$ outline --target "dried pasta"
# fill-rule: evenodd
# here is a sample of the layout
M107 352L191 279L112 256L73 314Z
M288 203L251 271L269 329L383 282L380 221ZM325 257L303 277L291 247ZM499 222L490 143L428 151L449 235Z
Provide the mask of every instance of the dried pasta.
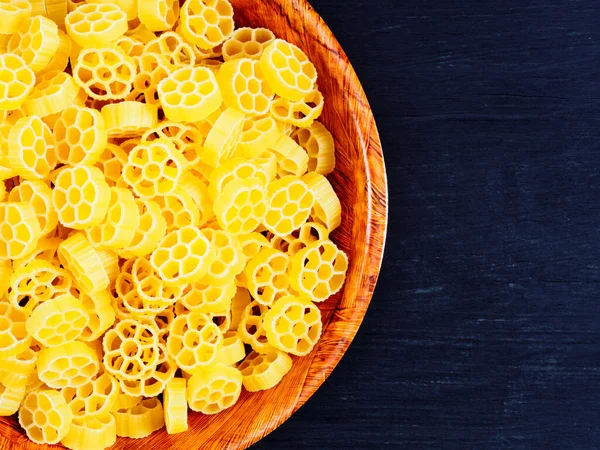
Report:
M262 354L255 351L251 352L237 368L241 372L243 379L243 384L246 390L253 392L272 388L280 382L283 377L288 373L292 366L292 360L286 353L274 349L266 353Z
M22 311L16 308L7 302L3 301L0 304L0 358L7 358L21 354L29 348L32 340L31 335L27 332L26 327L27 315Z
M106 46L124 34L128 30L127 21L127 15L118 5L109 3L87 3L79 6L73 11L66 16L65 23L66 31L76 44L84 48L88 47L93 48L101 48Z
M233 9L227 0L187 0L182 7L180 12L181 32L186 39L203 49L210 49L216 47L227 39L232 35L234 30L233 13Z
M12 53L0 53L0 110L4 111L17 109L24 103L35 84L35 76L33 71L22 57ZM0 3L1 6L6 3Z
M183 432L188 429L187 412L188 407L186 393L186 380L183 378L175 378L167 383L163 396L164 403L165 423L168 434L175 434Z
M56 155L54 151L54 138L51 130L42 120L39 116L28 116L20 119L14 124L9 133L8 138L8 161L18 176L30 180L47 178L55 167L57 162Z
M25 180L16 187L12 189L8 197L8 201L13 202L22 202L31 204L34 208L41 229L40 236L45 236L49 234L55 229L58 224L58 216L52 204L52 191L42 180L33 180L29 181Z
M308 171L326 175L332 172L335 166L335 145L332 135L322 123L318 121L314 121L310 127L296 130L291 136L307 153L309 157L308 164Z
M241 392L242 382L242 375L238 369L218 363L211 368L197 372L188 381L187 398L190 409L201 412L205 414L215 414L232 406L237 400Z
M16 390L25 389L34 370L37 359L37 353L30 348L21 353L4 359L2 367L0 367L0 384L7 388Z
M262 116L269 112L271 105L271 101L274 96L274 92L263 76L259 61L245 58L225 62L220 68L217 75L217 80L222 93L224 102L228 106L233 107L247 115L252 116Z
M35 208L31 204L20 202L13 203L0 203L0 260L20 259L35 250L37 243L41 236L41 228L36 216Z
M36 444L57 444L68 434L72 421L72 415L70 409L61 395L57 390L51 389L39 389L28 394L19 410L19 423L25 430L29 438Z
M8 52L22 57L26 63L34 73L38 73L47 67L59 46L58 25L46 17L38 15L27 19L21 22L9 41L7 47Z
M100 367L97 354L91 346L86 343L78 341L74 341L57 347L44 348L39 352L37 366L39 379L50 387L56 389L62 389L68 387L78 387L90 382L98 372Z
M260 59L265 48L274 41L275 37L271 30L264 28L255 28L243 27L235 30L233 34L223 45L223 59L227 61L240 58Z
M114 416L109 413L100 417L88 418L78 421L74 420L66 436L61 440L61 444L70 449L75 450L102 450L112 446L116 441L116 422Z
M73 105L63 110L53 129L53 133L55 140L55 149L58 159L61 163L73 166L79 164L94 165L99 159L107 144L107 136L105 122L100 112L94 109Z

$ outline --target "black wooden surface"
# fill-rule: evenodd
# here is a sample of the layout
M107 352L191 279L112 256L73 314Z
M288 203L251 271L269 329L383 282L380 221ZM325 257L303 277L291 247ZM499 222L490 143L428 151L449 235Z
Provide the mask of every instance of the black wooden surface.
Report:
M333 30L352 61L373 107L382 139L390 186L389 231L385 258L375 299L353 344L326 384L287 423L256 445L257 449L353 448L444 449L600 449L600 92L600 2L567 0L465 0L311 0Z

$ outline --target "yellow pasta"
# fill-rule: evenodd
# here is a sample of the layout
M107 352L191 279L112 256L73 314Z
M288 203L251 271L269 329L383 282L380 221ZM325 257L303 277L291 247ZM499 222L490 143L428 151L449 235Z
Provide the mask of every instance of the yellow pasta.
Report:
M180 68L184 66L194 67L196 60L196 55L191 45L185 42L183 38L177 33L170 31L168 31L161 34L157 37L146 43L143 51L162 55L166 57L172 66ZM171 1L169 0L161 0L164 1Z
M40 225L37 219L35 210L33 206L27 203L0 203L0 260L15 259L20 259L35 250L38 241L41 235Z
M275 37L271 30L264 28L253 28L243 27L235 30L232 35L223 45L223 59L227 61L240 58L260 59L265 48L274 41Z
M253 60L245 58L225 62L220 68L217 75L217 80L222 93L223 99L226 105L237 109L247 115L252 116L261 116L267 113L271 106L271 101L274 96L274 92L263 76L259 61Z
M185 286L173 286L168 284L160 278L154 268L146 258L141 257L136 259L133 265L131 274L134 287L142 303L145 312L152 314L157 314L161 313L167 308L176 302L181 296L184 290Z
M55 140L55 150L59 161L64 164L73 165L82 164L93 165L98 161L107 144L107 136L105 122L100 112L90 108L73 105L63 110L53 129L53 133Z
M37 444L57 444L68 434L72 421L72 415L68 406L63 398L58 391L51 389L39 389L28 394L25 398L19 410L19 423L25 431L30 440Z
M127 17L125 12L117 5L109 3L104 4L89 3L80 5L66 16L65 24L66 30L75 43L82 47L101 48L106 46L124 34L127 30Z
M146 43L154 39L156 35L145 27L141 22L137 23L130 23L130 27L128 31L125 32L125 35L136 39L144 43Z
M102 172L104 174L106 182L111 186L120 185L117 187L124 187L120 184L126 185L121 178L121 175L123 167L128 161L128 155L118 146L114 144L108 143L100 155L98 160L95 164Z
M328 180L324 176L314 172L303 175L302 179L314 193L315 197L315 202L311 214L311 216L314 221L323 225L331 232L341 224L341 204L339 199Z
M57 253L58 247L62 240L61 238L53 237L44 237L39 240L35 249L35 250L22 258L14 260L12 265L15 271L19 268L24 266L37 258L50 262L59 263ZM55 229L54 233L56 233Z
M79 87L70 75L58 70L54 70L48 72L40 77L38 77L37 83L23 104L24 111L29 115L36 115L45 118L59 113L69 106L73 104L79 92Z
M11 388L4 385L0 383L0 416L8 416L12 415L17 412L22 401L26 394L26 390L24 387L16 388Z
M282 177L288 175L301 176L307 172L309 157L305 150L301 147L291 138L283 133L279 133L278 140L268 149L276 156L277 162L277 173Z
M31 181L24 181L18 186L12 189L7 200L11 202L22 202L31 204L34 207L38 221L39 221L41 230L40 235L43 236L47 235L55 229L58 223L58 216L52 204L52 191L43 181L37 180Z
M175 69L169 61L169 59L164 55L147 51L144 51L137 59L138 72L133 81L133 88L131 92L127 97L128 100L132 100L143 101L147 104L160 104L157 88L161 81L167 78Z
M76 233L63 241L59 246L58 255L63 267L70 272L79 285L89 293L93 293L107 289L110 282L108 275L98 253L83 234Z
M74 420L77 422L94 418L98 418L109 414L115 405L120 392L119 385L116 379L109 374L105 372L95 376L85 384L77 387L66 387L62 389L61 393L71 410Z
M290 175L281 178L270 183L268 187L267 213L265 217L264 224L272 233L282 236L287 235L301 226L308 218L315 203L315 198L313 193L306 184L300 178Z
M234 282L230 282L226 285L220 286L209 284L205 284L201 282L192 283L185 291L183 295L177 301L181 303L187 310L202 313L220 313L228 311L232 299L236 292L236 286Z
M111 412L113 412L124 409L128 409L132 408L137 405L141 402L143 398L141 395L137 396L131 396L122 392L120 392L117 397L117 399L112 408Z
M209 69L202 67L182 67L169 74L165 79L160 82L157 89L159 98L165 115L169 120L187 122L200 122L220 107L222 99L217 82L214 75Z
M139 198L135 200L138 211L139 219L139 225L135 231L134 236L129 245L118 252L120 256L126 258L144 256L148 255L154 251L166 233L167 227L167 222L161 213L160 205L154 200Z
M239 273L244 269L245 259L237 237L233 234L225 231L206 228L200 232L210 243L215 252L215 258L209 265L203 280L206 284L219 285L223 285L227 284Z
M110 190L110 201L106 216L100 224L90 228L86 229L87 236L92 245L116 249L121 249L130 245L139 226L140 219L136 202L132 192L126 189L113 187Z
M245 178L231 181L221 192L215 199L214 210L218 222L222 229L234 234L247 233L251 232L257 228L263 221L267 211L266 203L265 199L266 195L265 185L258 178Z
M315 67L308 59L304 52L296 46L281 39L275 39L264 51L260 60L263 75L276 94L289 100L296 102L301 100L307 96L314 89L317 77L317 73Z
M10 164L16 173L23 178L30 180L47 178L56 165L57 161L54 149L54 140L50 128L37 116L30 116L19 119L11 129L8 136L8 159Z
M78 297L85 311L89 317L88 325L84 328L80 337L82 341L92 342L100 338L115 322L115 313L111 304L110 294L105 290L89 294L84 292L80 292Z
M144 50L144 43L141 41L132 37L124 35L120 37L115 41L115 45L121 49L125 54L135 58L137 58L141 56Z
M241 392L242 382L242 374L235 368L227 366L223 364L217 364L212 367L195 373L188 381L187 398L190 409L201 412L204 414L215 414L232 406L238 399Z
M62 169L55 180L52 201L57 212L60 223L68 227L79 230L100 224L106 215L110 204L110 189L101 171L96 167L84 165L79 165L71 167L68 166Z
M141 23L146 26L147 29L154 32L170 30L174 25L179 15L179 0L151 0L149 1L138 1L138 16Z
M292 360L286 353L273 349L267 353L261 354L255 351L251 352L238 367L243 377L243 384L246 390L253 392L272 388L279 383L292 367Z
M143 396L144 398L155 397L162 393L168 385L169 382L174 378L177 367L175 363L169 356L166 349L163 344L159 344L159 358L155 368L148 377L142 380L130 380L122 379L118 381L123 392L131 396Z
M208 193L210 198L215 201L217 197L227 186L231 181L242 179L257 179L260 184L266 186L271 180L271 178L264 168L254 159L248 160L243 158L235 157L225 162L210 172L209 179L209 184Z
M9 358L21 354L29 348L32 338L26 330L27 315L23 312L14 307L9 302L1 301L0 304L0 359Z
M27 66L26 61L20 56L10 53L0 53L0 110L13 110L19 108L24 102L33 88L35 83L35 76L33 70Z
M37 366L39 379L50 387L56 389L62 389L68 387L78 387L90 382L99 370L100 366L97 354L86 342L73 341L58 347L51 347L43 349L39 352Z
M32 15L32 7L30 2L26 0L0 0L0 20L3 26L2 31L3 33L12 34L18 30L20 24Z
M270 105L270 113L278 121L298 127L305 128L310 127L315 120L321 115L324 105L324 97L316 87L315 90L308 94L301 100L294 102L282 97L276 97Z
M290 261L289 255L281 251L268 247L263 247L256 256L252 257L246 264L245 271L248 288L253 298L262 304L270 306L275 301L288 293L289 284L288 269Z
M171 141L179 152L183 155L187 162L186 167L187 168L197 165L200 161L201 152L203 139L198 129L191 125L174 122L165 121L160 123L156 126L146 131L142 136L142 141L149 142L159 139L167 139Z
M39 73L42 75L55 70L62 72L65 70L68 64L72 48L71 40L66 33L59 29L58 32L59 43L56 51L45 68Z
M186 380L183 378L173 378L166 386L163 396L164 403L165 423L168 434L176 434L188 430L187 413Z
M246 158L253 158L262 154L265 149L273 147L279 138L280 133L275 120L270 115L257 118L249 117L245 119L240 139L235 150L235 155Z
M113 445L116 441L116 424L114 416L110 414L108 414L94 418L86 418L82 420L73 422L67 435L61 440L61 444L69 449L76 450L103 450Z
M139 136L150 128L156 126L158 119L158 110L155 105L129 101L125 101L117 103L104 105L101 110L102 115L106 124L107 133L109 137L126 137Z
M220 163L232 157L241 136L245 117L244 114L233 108L229 107L219 116L214 125L208 134L204 144L204 151L202 155L203 162L212 167L217 167Z
M89 322L89 318L81 302L70 294L64 294L44 302L35 308L26 323L26 327L29 334L45 347L57 347L74 341L79 338Z
M266 353L273 348L268 342L264 325L264 318L269 309L269 307L254 300L247 304L241 317L237 332L243 342L250 345L254 350L260 353Z
M137 21L138 13L138 0L87 0L87 3L101 3L108 4L112 3L118 5L126 14L129 22L129 26L132 26L132 23ZM140 3L144 5L143 0ZM81 0L75 0L78 1L83 1Z
M3 362L2 367L0 367L0 384L7 388L17 390L26 388L29 380L34 370L37 359L37 353L30 348L21 353L4 359Z
M296 130L291 136L307 153L309 157L308 164L308 171L326 175L332 172L335 166L335 144L332 135L322 123L316 121L309 127Z
M329 239L329 232L327 228L320 224L315 222L306 222L288 236L278 236L273 234L269 234L271 247L285 252L289 255L292 256L313 242Z
M19 24L18 28L9 40L7 48L8 52L21 56L34 73L38 73L47 67L59 46L58 26L51 20L46 17L38 15L27 19L23 21Z
M200 222L200 211L197 204L189 193L181 188L177 188L173 193L155 199L161 209L161 213L167 224L167 232L187 226L199 226Z
M157 398L143 399L139 404L129 409L115 411L111 414L115 417L117 432L117 436L139 439L148 436L153 432L164 426L164 412L161 402Z
M236 331L228 331L223 334L223 346L217 358L217 362L230 366L243 360L245 356L245 350L244 343Z
M233 9L228 0L187 0L183 5L180 12L181 32L186 39L203 49L210 49L217 46L233 35L234 30L233 13Z
M291 287L298 293L306 295L316 302L322 302L340 290L345 280L348 263L348 259L345 253L341 250L330 240L325 240L312 243L294 255L291 261L289 274Z

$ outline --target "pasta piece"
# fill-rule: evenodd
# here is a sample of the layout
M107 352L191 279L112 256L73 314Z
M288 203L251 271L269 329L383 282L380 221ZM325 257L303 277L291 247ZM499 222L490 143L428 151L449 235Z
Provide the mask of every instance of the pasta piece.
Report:
M238 334L244 343L248 344L256 351L260 353L267 353L273 348L268 342L264 325L264 318L269 309L268 307L254 300L253 299L246 307L242 315L238 328Z
M87 0L87 3L91 3L108 4L112 3L117 5L125 12L130 25L135 22L138 16L138 0Z
M107 213L102 223L93 227L86 229L88 239L92 245L106 247L114 249L121 249L130 245L139 226L140 218L136 202L132 193L127 189L112 187L110 190L110 201Z
M39 389L28 394L25 398L19 411L19 423L26 432L29 439L37 444L57 444L68 434L72 421L72 415L68 406L58 391L50 389Z
M214 211L219 224L223 230L234 234L249 233L256 229L263 221L267 211L265 199L266 195L265 185L257 178L247 178L230 181L227 185L215 199Z
M32 261L22 266L16 267L10 279L10 287L8 290L8 300L13 306L29 315L38 305L60 295L67 294L71 288L72 284L72 280L66 270L51 262L40 259L33 259Z
M136 230L130 245L119 251L119 255L124 258L128 258L144 256L148 255L154 251L166 233L167 227L167 222L161 213L160 205L155 200L143 199L135 199L139 216L139 225Z
M169 74L169 76L160 82L157 89L159 98L166 117L170 120L184 122L197 122L201 121L218 109L222 102L221 94L215 76L209 69L201 67L182 67Z
M157 88L161 81L167 78L175 69L171 64L165 55L145 51L137 58L138 72L134 79L132 92L128 95L127 99L132 100L143 101L148 104L160 104Z
M243 377L243 387L250 392L254 392L269 389L277 385L292 367L292 359L285 353L274 349L265 354L261 354L255 351L251 352L239 366L238 368Z
M181 154L169 140L159 139L151 142L143 142L132 150L128 156L128 160L123 169L123 178L133 190L138 197L151 198L172 193L175 189L186 164L185 160Z
M184 290L184 286L170 286L161 279L154 268L146 258L140 257L135 260L132 269L132 278L135 290L142 300L144 309L153 314L158 314L164 311L168 307L174 304L181 296Z
M27 19L23 21L19 24L18 28L9 40L7 48L8 52L12 53L23 58L23 59L33 72L37 74L47 67L58 48L59 42L58 27L54 22L46 17L38 15Z
M157 398L143 399L139 404L129 409L116 411L112 413L116 420L117 436L139 439L148 436L164 426L164 411L161 402Z
M244 343L236 331L229 331L223 334L223 346L217 358L217 362L230 366L241 361L245 358L245 350Z
M271 30L264 28L252 28L245 27L236 29L231 37L223 45L223 59L227 61L241 58L260 59L264 50L270 43L274 41L275 37Z
M110 412L114 412L119 410L128 409L132 408L137 405L142 401L143 397L141 396L131 396L122 392L120 392L117 397L117 399Z
M67 227L79 230L98 225L104 220L110 204L110 189L101 171L96 167L84 165L79 165L71 167L68 166L62 169L55 180L52 201L57 212L60 223Z
M264 224L271 232L277 235L284 236L299 228L308 218L315 203L315 198L313 193L303 181L297 177L290 175L281 178L270 183L268 187L267 213L265 217Z
M294 102L282 97L277 97L270 105L270 113L275 119L281 122L293 125L297 127L305 128L310 127L315 120L320 117L324 106L324 97L316 87L314 90L301 100Z
M124 100L131 91L137 71L135 61L127 55L117 46L102 48L83 48L77 58L73 70L73 76L78 85L83 88L86 94L95 100Z
M80 337L81 341L91 342L100 338L115 322L115 313L111 304L110 294L105 290L93 293L91 295L84 292L80 292L78 297L84 309L89 317L89 324L84 328Z
M105 4L90 3L80 5L66 16L65 24L66 30L70 37L81 47L100 48L105 47L125 33L128 30L126 13L117 5L109 3Z
M59 246L58 255L63 267L71 273L79 285L90 294L107 289L110 282L108 275L97 252L83 234L79 233L75 233L64 241Z
M156 397L163 392L175 375L177 368L176 364L169 356L163 344L159 344L160 355L155 369L151 372L149 376L143 380L120 380L120 385L123 392L131 396L136 396L141 395L146 398L151 397Z
M267 114L271 106L271 102L274 96L274 92L263 76L259 61L244 58L225 62L218 71L217 78L224 102L227 106L235 108L247 115L252 116L261 116Z
M115 45L121 49L125 54L135 58L137 58L141 56L144 50L144 43L137 39L124 35L119 38L115 41Z
M122 182L121 175L123 167L128 162L128 155L119 146L109 143L101 153L99 159L95 164L102 172L104 175L107 183L111 186L115 186L121 183L126 184Z
M173 378L166 386L163 397L164 401L164 408L166 429L168 434L175 434L187 431L188 427L187 414L186 381L184 378Z
M228 311L232 299L236 292L236 288L235 283L231 282L222 286L218 286L210 284L204 284L201 282L195 282L188 287L182 297L178 300L187 310L202 313L222 313Z
M253 298L260 303L269 306L273 304L275 300L287 295L289 286L288 268L290 261L290 257L285 253L269 247L263 247L258 254L249 260L246 265L245 270L247 280L248 288Z
M240 287L238 287L236 293L231 302L230 312L231 316L229 331L237 330L242 319L246 308L252 301L248 289Z
M306 222L288 236L280 236L269 234L271 246L276 249L285 252L290 256L292 256L310 244L314 242L328 239L329 235L329 230L319 223L311 222Z
M186 226L168 233L163 239L155 251L151 254L150 262L152 266L167 284L178 286L201 279L212 267L213 262L217 256L217 249L204 232L192 226Z
M186 66L193 67L196 62L196 56L191 45L185 42L179 34L171 31L167 31L147 43L144 48L144 51L162 55L166 57L171 65L179 68ZM164 1L171 1L169 0L161 0Z
M29 379L34 370L37 359L37 353L30 348L21 353L4 359L2 367L0 367L0 384L7 388L17 390L26 388Z
M58 33L59 43L56 51L47 66L39 73L42 75L55 70L62 72L65 70L69 62L69 57L71 53L72 46L71 41L67 34L60 29L59 28Z
M32 205L25 203L0 203L0 260L15 259L19 259L34 251L41 234L40 224L37 219L35 210Z
M133 381L146 379L151 376L159 361L160 350L158 344L157 330L153 327L132 319L126 319L118 322L116 326L107 332L103 337L104 360L103 359L105 369L120 381Z
M187 162L186 167L187 168L197 165L200 161L201 147L203 139L200 133L194 126L180 123L165 121L146 131L142 136L142 141L149 142L159 139L169 139L175 146L178 151L183 155Z
M66 108L74 103L79 91L79 87L75 81L70 75L58 70L53 70L38 78L37 83L23 104L24 111L29 115L35 115L46 118L48 116L58 114Z
M0 383L0 416L8 416L12 415L17 412L22 401L25 396L26 391L24 387L18 388L11 388L4 385Z
M331 232L341 224L341 204L339 199L328 180L324 176L314 172L303 175L302 179L314 193L315 197L315 202L311 212L311 216L314 221L323 225Z
M14 307L9 303L4 301L0 303L0 358L4 359L21 354L29 348L32 338L28 333L25 326L27 318L26 314Z
M69 449L76 450L103 450L113 445L116 441L116 424L114 416L110 414L108 414L94 418L86 418L80 421L73 422L67 435L61 441L62 445Z
M34 87L35 81L35 74L27 65L26 61L20 56L10 53L0 53L0 111L19 109L24 102ZM6 4L0 2L0 6Z
M98 357L95 351L88 344L78 341L74 341L58 347L51 347L42 349L39 353L37 366L39 379L50 387L56 389L62 389L68 387L78 387L89 383L98 372L100 367Z
M138 16L141 23L146 26L147 29L154 32L170 30L174 25L179 15L179 0L149 0L151 1L138 2Z
M30 2L26 0L2 0L0 3L0 19L3 26L2 33L13 34L18 30L20 24L32 15L32 7Z
M201 234L211 243L211 247L215 250L216 255L209 267L203 279L203 283L220 286L228 284L234 277L244 269L245 259L243 255L241 247L236 236L230 233L220 230L206 228L201 230Z
M224 410L234 405L237 401L241 392L242 382L242 375L239 370L219 363L209 369L197 372L188 380L187 399L190 409L201 412L204 414L215 414Z
M257 157L253 158L253 161L267 173L270 180L272 180L277 177L278 163L277 158L273 152L264 152Z
M30 180L47 178L56 165L57 161L54 149L54 140L50 128L37 116L31 116L19 119L11 129L8 136L8 157L9 163L17 174L24 179Z
M261 185L267 185L271 180L269 175L262 166L258 165L254 160L248 160L237 157L226 161L210 172L208 193L213 202L221 192L222 193L229 183L235 180L252 179L257 179Z
M249 158L253 158L258 156L263 153L266 148L272 148L279 138L279 131L274 118L270 116L266 116L258 118L249 117L245 119L241 136L239 141L235 150L235 155L240 157Z
M125 35L137 39L145 44L154 39L156 36L155 34L146 28L147 27L140 22L136 25L131 23L129 30L125 32Z
M62 239L55 237L46 237L39 240L35 250L22 258L13 261L13 268L15 271L29 263L35 259L39 259L54 263L56 266L59 262L57 254L58 247Z
M335 144L331 134L322 123L316 121L309 127L296 130L291 136L307 153L309 157L308 164L308 171L318 173L322 175L326 175L332 172L335 166Z
M6 295L8 290L10 286L10 281L13 272L12 268L12 264L10 258L5 260L0 260L0 298L2 298Z
M243 255L247 261L257 255L262 248L271 246L269 240L261 234L257 232L251 232L253 233L242 234L238 235L238 239L242 248ZM247 287L247 278L244 270L236 276L235 282L237 286Z
M329 240L314 242L301 250L292 258L289 272L291 286L296 292L306 295L316 302L322 302L340 290L345 280L348 263L348 259L345 253Z
M233 9L228 0L187 0L182 6L180 15L181 31L186 40L195 44L202 49L210 49L215 47L222 43L227 39L232 36L234 30L233 13Z
M282 133L280 133L277 141L268 149L277 157L277 171L281 178L287 175L301 176L307 172L309 158L307 153L290 137Z
M154 126L158 123L158 110L155 105L129 101L125 101L108 105L103 106L101 112L106 124L107 133L109 137L127 137L138 136Z
M217 326L213 323L208 315L194 312L176 316L169 328L169 335L167 339L167 351L169 356L174 359L178 367L189 373L193 373L205 367L208 367L215 363L223 343L223 337L221 332Z
M109 374L105 372L94 377L86 383L77 387L66 387L62 389L61 393L71 410L75 422L106 416L110 413L116 402L120 392L119 385L116 379Z
M65 18L68 12L68 7L67 0L45 0L45 5L47 17L54 22L59 26L64 26Z
M45 236L52 232L56 227L58 223L58 216L52 204L52 191L43 181L37 180L29 181L25 180L18 186L12 189L7 200L11 202L22 202L31 204L34 208L41 230L40 235Z
M303 51L296 46L281 39L275 39L264 51L260 60L263 75L276 94L291 101L296 102L301 100L314 90L315 85L317 78L317 73L315 67L309 60Z
M204 151L202 155L203 162L212 167L217 167L220 163L232 157L241 136L245 117L244 114L233 108L227 108L219 117L208 134L204 144Z
M80 301L68 293L46 301L35 308L26 323L27 332L40 343L46 347L57 347L74 341L79 338L89 322L89 318Z
M53 129L53 133L55 140L55 150L59 161L64 164L73 165L81 164L92 165L96 164L107 145L107 136L105 122L100 112L90 108L73 105L63 110Z
M182 175L178 186L192 197L199 209L200 217L199 222L199 226L202 226L213 218L214 218L213 201L208 194L207 183L205 183L205 177L197 174L199 172L193 171L186 171Z
M167 224L167 233L186 226L199 226L200 222L200 212L198 206L190 194L182 189L178 188L172 193L162 197L158 197L154 200L160 205L161 213Z

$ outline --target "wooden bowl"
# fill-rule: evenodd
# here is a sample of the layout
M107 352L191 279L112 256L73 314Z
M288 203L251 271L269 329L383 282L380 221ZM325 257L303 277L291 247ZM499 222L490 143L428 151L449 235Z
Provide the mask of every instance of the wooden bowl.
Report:
M349 255L350 265L343 291L320 305L324 324L322 337L317 346L308 356L294 359L293 368L275 389L250 394L244 390L236 406L212 417L192 412L189 417L189 432L169 436L164 428L148 437L138 440L119 438L114 448L127 450L200 449L238 449L245 448L262 438L282 423L305 402L327 378L351 343L366 312L377 280L385 240L387 213L387 197L386 176L380 141L372 113L361 85L344 52L326 24L305 0L230 0L234 6L236 26L268 27L279 37L294 43L304 50L318 69L319 85L326 101L321 120L335 137L337 163L335 172L329 177L342 202L343 216L342 224L331 237ZM1 417L0 422L0 450L57 448L52 446L38 446L29 441L13 417Z

